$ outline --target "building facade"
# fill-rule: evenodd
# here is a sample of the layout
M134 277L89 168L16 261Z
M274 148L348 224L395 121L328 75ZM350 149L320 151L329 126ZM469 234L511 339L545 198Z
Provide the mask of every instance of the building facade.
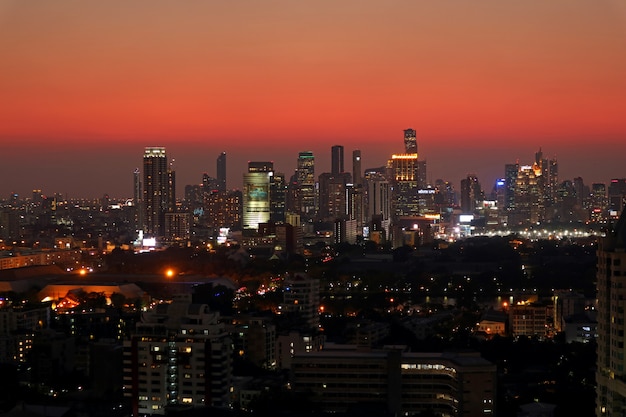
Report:
M626 415L626 313L625 305L626 295L626 211L622 211L621 217L615 226L613 232L600 240L598 248L597 271L597 338L596 411L597 417L609 417Z
M168 165L165 148L163 147L146 147L144 151L143 164L143 209L144 233L151 236L164 236L165 230L165 214L168 210L169 198L169 186Z
M300 354L294 357L292 366L293 388L296 392L309 395L310 400L327 412L345 412L356 406L381 406L394 415L412 416L427 412L446 417L461 416L496 416L496 366L474 353L410 353L395 349L373 350L358 350L354 348L331 349L327 347L320 351Z
M205 304L191 304L190 297L182 296L169 304L160 304L154 309L144 314L131 338L124 342L124 384L125 396L131 400L133 416L156 414L163 415L168 407L185 405L192 407L211 406L225 408L230 407L230 393L232 386L232 342L220 320L219 312L211 312Z

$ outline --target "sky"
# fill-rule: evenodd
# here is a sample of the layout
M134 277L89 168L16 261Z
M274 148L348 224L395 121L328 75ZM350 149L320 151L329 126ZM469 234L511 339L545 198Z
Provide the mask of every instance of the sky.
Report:
M215 159L223 151L227 152L228 187L240 188L247 161L272 160L277 171L292 174L300 151L312 150L316 157L316 174L329 171L331 145L344 145L347 169L353 149L361 149L364 168L383 166L391 154L403 151L403 129L416 128L420 159L427 159L429 180L441 178L457 184L469 173L475 173L487 191L504 172L504 163L531 164L539 147L547 158L557 157L561 181L580 176L589 184L626 176L626 4L623 0L428 1L416 0L318 0L314 1L272 0L256 1L66 0L44 1L0 0L0 199L15 192L27 197L34 188L73 197L132 196L132 171L141 165L144 146L165 146L177 173L177 186L180 197L186 184L200 184L203 172L216 175Z

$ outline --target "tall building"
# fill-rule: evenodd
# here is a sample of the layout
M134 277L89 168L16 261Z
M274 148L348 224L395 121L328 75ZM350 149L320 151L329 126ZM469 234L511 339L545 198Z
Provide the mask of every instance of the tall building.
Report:
M142 322L138 323L135 331L129 340L124 342L124 395L130 399L132 406L132 415L136 417L142 415L164 415L168 406L205 407L203 406L229 407L231 403L230 394L232 387L232 342L220 320L219 312L211 312L206 304L191 304L191 296L181 296L169 304L158 304L154 309L142 314Z
M392 174L393 186L393 214L395 219L405 216L415 216L419 215L418 175L417 168L418 154L394 154L389 162Z
M319 176L319 191L318 218L322 220L331 221L338 219L345 219L348 213L348 206L347 185L349 181L349 173L336 174L328 173L324 173Z
M166 152L164 147L146 147L144 151L143 164L144 178L143 185L144 233L151 236L164 236L165 230L165 214L168 210L168 206L170 202L169 193L171 189L171 178L169 174Z
M243 198L241 190L230 190L228 191L205 194L205 200L203 206L207 225L215 230L222 228L232 228L240 230L242 226L242 204Z
M416 137L416 131L411 128L404 130L404 137L405 153L410 154L417 154L418 152Z
M622 210L621 215L612 232L599 241L597 263L597 336L596 411L596 416L603 417L622 416L626 415L626 312L623 302L626 298L626 210Z
M139 168L136 168L133 173L133 202L135 211L134 216L135 225L135 229L138 230L142 228L144 224L143 196L142 188L141 175Z
M248 162L248 172L244 174L243 183L243 213L242 218L244 230L253 231L258 231L259 223L267 223L270 219L270 185L273 174L273 162Z
M315 167L315 159L313 153L310 151L304 151L299 153L296 172L298 193L297 191L297 207L303 221L305 222L313 219L315 215L316 211Z
M608 203L606 191L606 184L602 183L593 183L591 188L590 201L590 219L594 222L601 222L607 219L608 213Z
M626 178L615 179L611 179L610 183L608 187L608 196L609 210L613 216L620 213L626 202Z
M285 174L283 173L275 172L273 176L270 179L270 220L276 224L285 222L286 206L287 188L288 184L286 183Z
M483 195L481 187L477 177L475 174L468 174L466 178L461 181L461 210L465 213L473 213L476 209L480 207L480 202L483 198Z
M226 176L226 152L223 152L218 156L216 165L217 169L216 175L217 179L216 183L218 191L226 191L227 187Z
M520 166L518 172L515 187L515 207L512 214L509 219L509 224L536 224L542 222L545 214L544 205L543 193L541 189L541 182L542 172L540 167L536 163L531 166Z
M504 188L503 203L501 207L500 217L504 220L505 223L511 221L509 218L515 207L515 193L517 177L519 169L519 164L505 164L504 181Z
M355 186L361 186L363 183L362 160L361 162L361 150L354 150L352 156L353 154L352 161L352 181Z
M334 145L331 149L331 174L336 175L340 174L344 172L344 147L340 145Z

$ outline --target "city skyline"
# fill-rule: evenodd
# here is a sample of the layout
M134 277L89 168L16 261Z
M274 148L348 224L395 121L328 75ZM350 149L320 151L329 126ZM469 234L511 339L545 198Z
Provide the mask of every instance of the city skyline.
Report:
M216 158L222 151L228 154L228 188L240 188L247 161L268 160L289 177L295 170L298 152L311 150L316 158L316 175L330 171L330 147L343 145L346 155L359 148L364 169L384 165L391 154L403 151L402 130L416 129L419 158L428 160L428 181L443 178L458 187L461 179L474 172L486 190L504 173L504 163L532 163L534 153L541 147L547 157L558 157L560 180L581 176L589 184L626 176L621 157L626 150L626 121L621 113L626 104L626 56L626 6L618 1L592 2L581 0L530 1L517 4L487 0L478 4L460 4L447 0L435 3L399 1L391 5L370 1L298 3L279 1L248 5L203 3L177 5L160 2L124 2L88 3L64 0L48 4L0 0L0 53L7 64L0 69L0 142L3 146L0 168L0 199L14 192L27 197L33 188L74 197L132 197L134 169L141 166L140 152L146 146L164 146L175 161L179 198L185 185L200 183L203 172L216 176Z

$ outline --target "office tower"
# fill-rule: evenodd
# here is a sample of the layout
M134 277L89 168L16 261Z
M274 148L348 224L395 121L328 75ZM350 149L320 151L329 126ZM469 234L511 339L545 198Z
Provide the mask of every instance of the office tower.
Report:
M417 154L418 152L416 138L416 131L413 129L408 129L404 130L404 137L405 153L410 154Z
M461 209L463 213L472 213L480 207L481 202L484 198L480 184L476 175L474 174L468 174L466 178L461 181Z
M608 203L606 191L606 185L603 183L594 183L591 188L590 201L590 205L589 209L590 213L590 219L594 222L601 222L607 219L608 211Z
M340 145L336 145L331 147L331 174L336 175L344 172L344 147Z
M276 172L270 179L270 221L276 224L285 222L286 205L287 185L284 173L280 173Z
M504 209L508 212L513 210L515 206L515 194L516 182L519 169L519 164L505 164L504 187L505 188L504 195Z
M168 201L167 205L166 212L173 212L177 211L176 190L176 175L173 164L175 160L172 160L169 165L168 172L167 171L168 187L167 194L168 198L167 201Z
M418 160L417 163L417 178L418 188L420 189L424 189L428 188L427 171L427 164L426 160Z
M407 216L419 216L418 178L417 173L417 154L394 154L389 162L393 184L393 216L396 220L400 217Z
M544 220L544 215L543 194L540 188L540 183L539 179L542 175L541 169L535 164L532 166L520 166L515 185L515 207L508 224L536 224Z
M353 184L356 186L361 186L363 183L362 162L361 159L361 150L354 150L353 152L352 165L353 163L352 178Z
M226 184L226 152L222 152L218 157L216 167L217 165L217 175L216 173L217 179L216 186L217 190L222 191L226 191L227 187Z
M601 417L623 416L626 411L626 311L623 306L626 298L626 211L622 210L621 215L611 232L599 241L597 263L597 328L598 336L597 340L596 407L596 416Z
M585 214L588 208L589 204L589 200L590 190L588 186L584 184L582 177L576 177L573 181L573 185L575 190L576 204L578 210L583 209ZM583 218L584 222L588 220L588 218Z
M231 404L230 397L232 386L232 342L220 320L219 312L210 311L206 304L191 304L191 296L186 295L175 298L172 303L159 304L151 310L142 314L142 320L129 340L124 342L124 395L131 400L132 416L166 414L166 407L171 406L203 407L210 406L226 408Z
M134 215L135 229L138 230L142 228L144 224L143 196L142 190L141 175L139 168L136 168L133 173L133 202L135 211Z
M270 219L270 189L271 177L274 175L272 162L248 162L248 172L244 174L243 183L243 214L242 218L244 230L253 231L258 231L259 223L267 223Z
M168 210L170 185L170 179L165 147L146 147L144 151L143 163L144 185L143 192L144 214L144 233L151 236L163 236L165 231L165 214Z
M297 177L297 186L298 190L297 197L297 207L303 221L306 222L312 220L315 215L316 209L316 200L315 177L314 166L315 168L315 161L313 153L309 151L299 152L296 171Z
M366 170L364 178L364 236L370 239L381 243L389 237L391 217L392 213L392 186L381 169L374 169Z
M319 193L318 218L327 221L333 221L337 219L345 219L348 213L347 198L346 192L350 177L349 173L334 174L330 173L324 173L319 176Z
M611 179L608 189L608 197L609 209L611 216L616 217L622 210L626 201L626 178L622 178L618 179Z
M231 191L217 192L205 195L204 210L207 226L216 230L220 228L231 228L240 229L242 220L242 206L243 196L241 190L229 190Z

